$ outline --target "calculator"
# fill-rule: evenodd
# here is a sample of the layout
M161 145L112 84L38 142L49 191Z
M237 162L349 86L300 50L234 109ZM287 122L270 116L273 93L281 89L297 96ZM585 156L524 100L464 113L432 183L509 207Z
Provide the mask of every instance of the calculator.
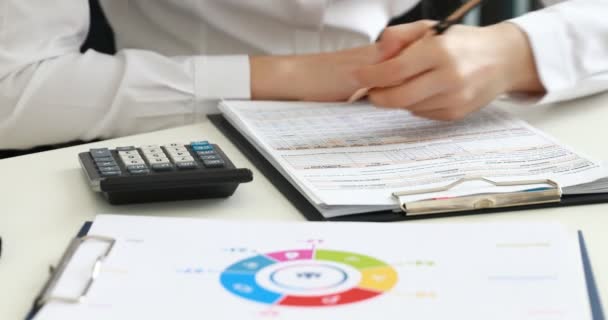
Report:
M251 170L244 168L236 168L218 145L203 141L198 141L187 144L175 143L163 145L129 146L119 147L115 149L103 148L96 148L79 154L79 161L93 191L102 193L110 204L120 204L193 199L227 197L232 195L240 183L250 182L253 178Z

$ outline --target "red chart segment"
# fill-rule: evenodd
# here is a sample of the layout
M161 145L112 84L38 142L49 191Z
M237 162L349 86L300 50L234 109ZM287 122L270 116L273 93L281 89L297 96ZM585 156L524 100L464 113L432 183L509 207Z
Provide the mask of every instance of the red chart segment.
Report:
M292 295L284 297L276 304L286 306L317 307L342 305L360 301L375 297L381 294L381 292L374 291L358 288L354 288L340 293L320 296L294 296Z

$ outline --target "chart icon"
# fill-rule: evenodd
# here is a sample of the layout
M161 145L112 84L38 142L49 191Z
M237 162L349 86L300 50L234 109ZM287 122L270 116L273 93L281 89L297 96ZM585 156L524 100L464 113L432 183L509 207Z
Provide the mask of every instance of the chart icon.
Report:
M395 269L381 260L365 255L350 252L318 249L303 250L289 250L257 255L239 261L231 265L222 272L220 279L222 286L227 290L237 296L260 303L273 305L305 307L323 307L334 306L358 302L376 297L392 289L396 283L398 278Z

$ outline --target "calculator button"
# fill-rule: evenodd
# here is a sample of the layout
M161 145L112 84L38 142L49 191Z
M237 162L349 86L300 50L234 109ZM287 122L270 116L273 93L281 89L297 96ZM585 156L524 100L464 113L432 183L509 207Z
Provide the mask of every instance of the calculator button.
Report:
M98 162L96 163L97 167L101 168L102 167L112 167L117 165L116 162L112 161L108 161L104 162Z
M209 145L209 142L207 141L193 141L195 142L191 142L191 146L198 146L205 145Z
M146 159L150 160L150 161L158 159L168 160L164 153L155 153L151 154L146 154Z
M121 174L121 172L119 171L106 171L104 172L100 172L101 176L107 177L114 176L120 176Z
M221 158L216 154L212 154L210 155L201 155L198 157L202 160L221 160Z
M123 151L132 151L137 149L133 146L123 146L122 147L118 147L117 146L116 151L120 152Z
M129 155L125 156L121 156L121 159L126 162L135 161L142 161L143 159L138 155Z
M109 166L107 167L99 167L99 171L102 173L107 172L117 171L120 172L120 168L117 166Z
M134 170L129 170L129 173L135 175L139 175L151 173L150 172L148 169L132 169Z
M128 165L127 168L128 171L131 172L135 170L141 170L148 169L146 165L142 164L138 164L140 165Z
M183 156L181 157L173 157L173 161L176 163L185 162L190 162L194 161L193 157L189 156Z
M188 150L184 147L165 147L166 151L170 154L173 154L179 152L188 152Z
M170 155L174 158L191 157L191 154L189 152L185 151L183 152L179 152L171 153Z
M164 152L159 148L156 148L152 149L143 149L143 153L146 155L155 154L164 154Z
M173 165L169 163L153 163L151 166L153 170L158 171L168 171L173 169Z
M210 168L220 168L224 167L225 164L223 160L219 159L215 159L217 160L203 160L203 163L205 167Z
M143 150L158 149L161 148L157 145L145 145L140 147Z
M205 151L198 151L196 152L199 157L201 156L208 155L216 155L217 153L213 150L207 150Z
M92 157L95 158L103 158L112 157L112 155L109 149L107 148L100 148L96 149L90 149L89 151Z
M183 162L176 162L176 166L180 169L193 169L198 167L195 161L185 161Z
M126 161L125 160L125 165L127 166L140 165L144 165L145 167L145 161L144 163L143 159L130 159Z
M101 157L99 158L94 158L95 163L106 162L114 162L114 158L112 157Z
M164 157L162 158L148 158L148 162L150 162L152 164L159 164L170 163L169 159Z
M165 146L165 147L170 148L184 147L184 145L180 143L171 143L166 145Z
M137 150L134 150L130 151L120 151L118 152L121 157L126 156L130 156L134 155L139 156L139 152Z
M213 151L214 149L212 145L193 145L192 148L195 151Z

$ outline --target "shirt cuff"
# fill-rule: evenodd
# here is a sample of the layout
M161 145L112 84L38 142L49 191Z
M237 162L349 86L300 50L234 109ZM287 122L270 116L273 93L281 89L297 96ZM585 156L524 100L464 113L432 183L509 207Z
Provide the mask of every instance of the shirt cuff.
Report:
M195 75L195 89L197 100L246 99L250 99L251 95L250 70L249 57L244 55L235 55L233 56L202 56L195 59L194 73Z
M532 49L537 69L540 79L546 90L546 95L527 97L528 101L535 100L535 103L542 104L552 103L563 100L567 98L564 94L575 85L576 81L575 73L570 64L572 51L567 42L569 37L567 30L566 23L562 21L558 14L549 9L545 9L524 15L508 21L520 27L526 34Z

